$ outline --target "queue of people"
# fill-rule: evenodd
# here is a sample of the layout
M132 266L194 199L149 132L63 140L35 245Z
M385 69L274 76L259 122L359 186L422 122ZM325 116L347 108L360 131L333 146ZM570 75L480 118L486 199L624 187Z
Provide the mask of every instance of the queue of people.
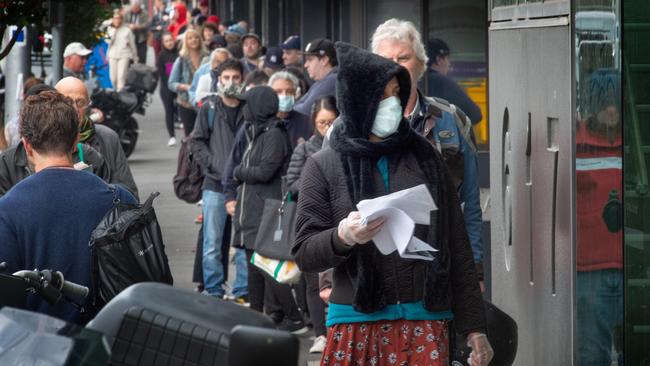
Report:
M132 0L129 9L114 12L108 34L108 60L113 87L121 90L129 63L146 61L146 31L152 34L169 147L177 144L174 123L179 118L187 142L203 173L201 231L198 246L201 291L206 295L229 299L268 315L280 329L302 334L312 325L316 337L309 352L322 353L321 364L449 364L449 321L454 320L453 331L467 337L473 365L487 365L492 357L481 294L482 282L481 216L476 155L470 118L447 100L424 96L417 83L431 64L420 35L411 22L390 18L373 33L370 51L323 38L315 39L303 46L299 36L290 36L281 45L266 47L246 22L228 22L207 14L207 1L199 1L199 11L192 15L181 0L171 5L171 15L164 1L157 1L151 23L138 0ZM33 187L30 183L60 169L74 169L82 162L101 180L92 182L103 196L101 181L121 185L126 200L137 199L138 191L115 133L89 118L88 92L82 80L85 58L91 53L82 44L71 44L64 53L64 70L69 74L53 88L38 83L25 90L26 102L18 124L19 143L0 155L0 196L0 208L20 203L16 196ZM365 221L357 209L358 202L421 185L425 185L439 208L430 224L416 227L414 236L436 249L433 261L401 258L397 253L382 255L371 241L383 228L384 218ZM255 246L266 200L284 200L288 194L297 202L296 237L292 252L302 273L300 283L291 285L274 280L254 264ZM63 135L57 149L41 146L23 119L49 100L60 111L60 125L73 118L74 126L63 126L72 134L78 134L78 145ZM0 214L0 239L16 243L15 248L0 251L0 256L16 258L22 238L6 229L13 221ZM226 285L228 246L233 247L236 276L230 289ZM443 67L449 49L437 48L432 63ZM233 236L226 235L232 221ZM37 160L51 155L57 159ZM323 287L323 277L331 278Z

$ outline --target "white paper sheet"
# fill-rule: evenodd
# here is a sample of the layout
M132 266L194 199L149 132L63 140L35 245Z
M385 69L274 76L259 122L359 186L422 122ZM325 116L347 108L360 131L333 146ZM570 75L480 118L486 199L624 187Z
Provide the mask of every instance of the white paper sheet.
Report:
M387 255L396 250L404 258L428 260L433 260L433 256L430 252L437 251L428 244L413 236L415 224L430 225L430 211L438 210L426 186L423 184L418 186L373 199L360 201L357 206L363 218L368 221L378 217L385 217L383 229L373 237L373 241L378 249L382 254Z

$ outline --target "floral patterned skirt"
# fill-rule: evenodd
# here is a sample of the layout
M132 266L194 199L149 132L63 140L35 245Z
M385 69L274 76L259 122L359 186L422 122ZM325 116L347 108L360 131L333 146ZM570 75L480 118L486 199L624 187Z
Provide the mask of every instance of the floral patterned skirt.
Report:
M449 364L449 350L448 327L447 321L424 320L412 321L401 319L399 320L344 324L338 324L331 327L328 332L327 344L321 360L321 366L356 366L361 365L382 366L387 365L410 366L440 366Z

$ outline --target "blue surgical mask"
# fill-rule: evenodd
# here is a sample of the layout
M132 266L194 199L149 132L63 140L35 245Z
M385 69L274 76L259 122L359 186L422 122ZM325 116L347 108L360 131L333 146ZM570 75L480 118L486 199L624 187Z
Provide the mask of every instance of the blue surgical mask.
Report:
M291 95L280 95L279 98L279 111L282 112L287 112L291 111L294 105L295 98Z
M399 99L395 96L392 96L381 101L379 104L376 115L371 132L378 137L383 138L390 136L396 132L402 119L403 110Z

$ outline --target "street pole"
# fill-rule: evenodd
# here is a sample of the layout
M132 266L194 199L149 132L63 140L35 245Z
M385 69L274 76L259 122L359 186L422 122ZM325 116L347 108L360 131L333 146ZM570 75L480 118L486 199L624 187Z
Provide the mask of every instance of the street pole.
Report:
M64 5L62 0L50 0L50 16L52 28L52 47L51 51L52 67L51 75L52 85L53 85L61 79L63 68L63 53L65 45L63 44L64 24Z
M6 58L5 83L5 122L18 116L22 100L23 82L29 75L31 71L31 38L29 33L32 30L27 26L20 29L14 26L7 27L8 37L11 37L16 31L22 32Z

